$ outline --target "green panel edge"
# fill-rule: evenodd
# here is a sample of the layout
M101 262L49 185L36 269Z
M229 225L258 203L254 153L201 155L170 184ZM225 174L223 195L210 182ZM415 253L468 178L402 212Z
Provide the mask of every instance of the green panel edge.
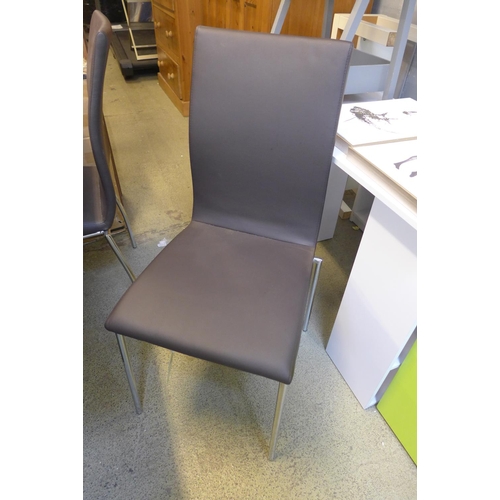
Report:
M391 383L383 395L377 406L378 410L390 427L414 462L417 465L417 341L415 341L407 356L399 368Z

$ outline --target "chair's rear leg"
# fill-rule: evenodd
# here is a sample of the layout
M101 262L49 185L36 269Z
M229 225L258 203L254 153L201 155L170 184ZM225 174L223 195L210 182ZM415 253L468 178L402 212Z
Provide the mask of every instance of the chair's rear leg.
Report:
M116 202L123 216L125 224L126 225L133 248L137 248L137 244L130 225L128 217L124 208L121 202L120 202L117 197Z
M307 331L312 309L313 302L315 294L322 262L322 259L315 257L313 260L313 269L311 274L311 278L308 298L306 308L304 323L303 327L303 331Z
M126 262L119 248L113 238L109 233L106 233L105 236L109 244L113 250L115 254L124 268L132 282L133 282L137 279L136 278L134 274Z
M118 342L128 381L132 395L137 414L142 414L142 409L133 374L130 365L127 348L123 336L116 334L116 337Z
M269 460L274 460L275 456L275 452L277 437L281 420L282 412L284 401L285 396L288 385L280 382L278 393L275 413L272 430L270 442L269 456Z

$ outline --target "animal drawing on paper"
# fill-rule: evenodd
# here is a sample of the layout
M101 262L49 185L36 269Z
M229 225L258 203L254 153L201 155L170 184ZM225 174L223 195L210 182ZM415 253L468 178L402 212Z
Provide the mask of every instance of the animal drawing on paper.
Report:
M394 163L394 166L400 171L407 174L410 178L417 177L417 171L416 162L418 156L414 155L402 161Z
M387 118L387 113L372 113L369 109L361 108L359 106L355 106L349 110L354 116L353 118L356 118L368 124L368 125L372 125L376 126L377 122L383 122L390 123L390 118Z
M350 112L354 115L352 119L357 119L368 125L372 126L380 130L383 130L390 133L396 133L396 130L391 130L390 127L384 126L387 125L391 126L393 121L399 119L395 117L391 117L387 116L389 112L379 113L375 113L366 108L355 106L350 109ZM410 115L416 114L416 111L403 111L402 113L407 116L412 116Z
M357 106L355 106L349 110L354 115L353 119L356 118L360 120L369 125L372 125L378 128L377 124L383 122L390 124L390 119L386 115L389 113L382 113L376 114L367 109Z

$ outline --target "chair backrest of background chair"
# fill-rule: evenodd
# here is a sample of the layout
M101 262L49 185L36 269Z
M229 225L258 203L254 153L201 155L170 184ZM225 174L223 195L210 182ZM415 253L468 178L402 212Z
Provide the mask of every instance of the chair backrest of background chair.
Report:
M103 93L105 74L112 30L109 20L100 11L95 10L92 15L89 33L88 48L87 71L88 113L89 133L92 151L105 195L106 209L105 224L108 229L112 225L116 209L116 196L108 163L104 140L103 125Z
M227 30L200 26L196 30L190 103L190 150L194 195L193 220L300 244L315 246L318 236L339 116L352 47L352 43L336 40Z

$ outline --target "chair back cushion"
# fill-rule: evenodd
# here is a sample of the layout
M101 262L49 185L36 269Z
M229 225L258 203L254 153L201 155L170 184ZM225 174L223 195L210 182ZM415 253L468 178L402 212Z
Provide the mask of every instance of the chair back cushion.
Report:
M335 138L352 48L352 44L346 41L229 30L200 26L196 29L191 91L189 127L190 153L194 194L193 220L285 241L314 246L317 240L331 164Z
M110 173L105 145L103 123L103 91L105 74L112 30L110 22L102 12L95 10L92 15L89 33L87 67L88 111L89 134L94 158L102 186L102 190L94 190L94 195L100 195L103 206L104 217L100 217L100 220L88 221L91 226L94 221L94 230L108 230L112 225L116 209L116 198L112 178ZM93 196L92 192L86 191L83 196Z

